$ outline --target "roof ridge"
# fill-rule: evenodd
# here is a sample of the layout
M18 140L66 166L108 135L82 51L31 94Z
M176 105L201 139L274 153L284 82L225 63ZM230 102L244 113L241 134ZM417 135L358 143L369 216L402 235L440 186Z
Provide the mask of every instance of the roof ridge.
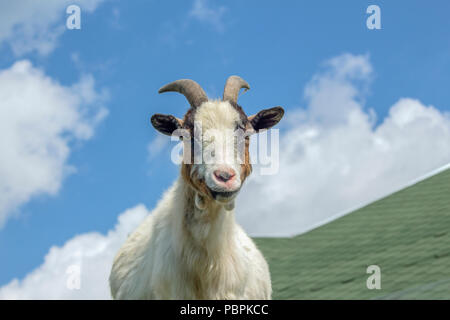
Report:
M297 234L291 235L291 237L294 237L302 235L329 223L335 220L367 206L375 202L390 196L400 191L432 177L449 169L450 169L450 161L449 163L431 171L430 172L412 180L397 188L391 192L385 195L376 198L372 200L359 205L357 205L351 208L337 213L313 225L302 232Z

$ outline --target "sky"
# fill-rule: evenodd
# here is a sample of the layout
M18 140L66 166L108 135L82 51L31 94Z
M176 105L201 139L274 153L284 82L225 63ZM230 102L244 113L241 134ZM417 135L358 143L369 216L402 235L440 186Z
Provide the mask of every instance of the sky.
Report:
M157 88L176 79L190 78L200 83L210 97L220 97L227 76L236 74L248 81L252 89L239 97L239 102L249 116L262 109L280 105L287 111L280 125L279 171L273 175L261 175L256 169L242 189L236 205L236 219L251 236L290 236L304 232L354 208L389 194L421 176L450 162L450 26L448 1L435 1L431 7L424 1L320 1L287 1L282 4L267 1L201 0L177 1L125 1L113 0L45 1L19 0L0 4L0 298L109 299L107 280L113 257L126 237L155 206L162 194L178 176L179 168L170 161L170 153L175 144L152 129L149 119L153 113L166 113L181 117L188 107L185 97L175 94L158 95ZM81 29L68 30L66 7L75 3L81 8ZM381 29L368 30L366 8L374 3L380 7ZM79 271L81 278L80 289L69 289L70 275Z

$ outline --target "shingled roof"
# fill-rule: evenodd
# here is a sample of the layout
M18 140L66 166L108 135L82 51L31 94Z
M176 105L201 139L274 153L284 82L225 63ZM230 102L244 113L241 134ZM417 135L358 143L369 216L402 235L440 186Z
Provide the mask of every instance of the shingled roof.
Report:
M309 232L292 238L256 238L256 242L268 261L271 271L274 299L450 299L450 170L446 170ZM381 289L367 289L366 282L369 276L366 272L368 265L378 265L381 270Z

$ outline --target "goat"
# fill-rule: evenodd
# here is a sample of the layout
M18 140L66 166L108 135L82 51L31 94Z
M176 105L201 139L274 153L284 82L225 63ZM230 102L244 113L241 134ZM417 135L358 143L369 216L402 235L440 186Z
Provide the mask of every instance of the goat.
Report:
M241 89L250 89L248 83L238 76L230 76L226 83L222 100L210 100L198 83L189 79L178 80L162 87L159 93L172 91L182 93L190 103L190 107L182 120L171 115L156 114L152 116L151 123L156 130L167 135L177 135L182 139L184 157L180 176L164 195L153 211L128 238L115 257L109 279L112 298L117 299L271 299L272 290L269 268L263 256L251 239L234 220L234 201L246 178L250 175L252 168L249 157L249 135L271 127L280 121L285 112L280 106L263 110L249 118L237 103L238 94ZM231 135L237 130L244 131L243 142L244 158L240 161L226 157L227 150L235 151L237 147ZM213 154L214 159L227 160L208 163L196 161L193 153L186 151L193 146L200 146L200 157L204 159ZM205 129L219 132L213 137L206 135ZM203 133L199 135L196 131L199 123ZM188 138L180 132L188 132ZM219 144L226 148L216 148Z

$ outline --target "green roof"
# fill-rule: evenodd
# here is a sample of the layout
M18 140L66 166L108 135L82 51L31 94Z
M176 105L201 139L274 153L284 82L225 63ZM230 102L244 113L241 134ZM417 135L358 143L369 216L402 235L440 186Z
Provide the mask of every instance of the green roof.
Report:
M271 273L274 299L450 299L450 169L422 181L311 231L292 238L256 238L256 242L268 261ZM378 265L381 270L381 289L367 289L366 282L369 276L366 272L368 265Z

